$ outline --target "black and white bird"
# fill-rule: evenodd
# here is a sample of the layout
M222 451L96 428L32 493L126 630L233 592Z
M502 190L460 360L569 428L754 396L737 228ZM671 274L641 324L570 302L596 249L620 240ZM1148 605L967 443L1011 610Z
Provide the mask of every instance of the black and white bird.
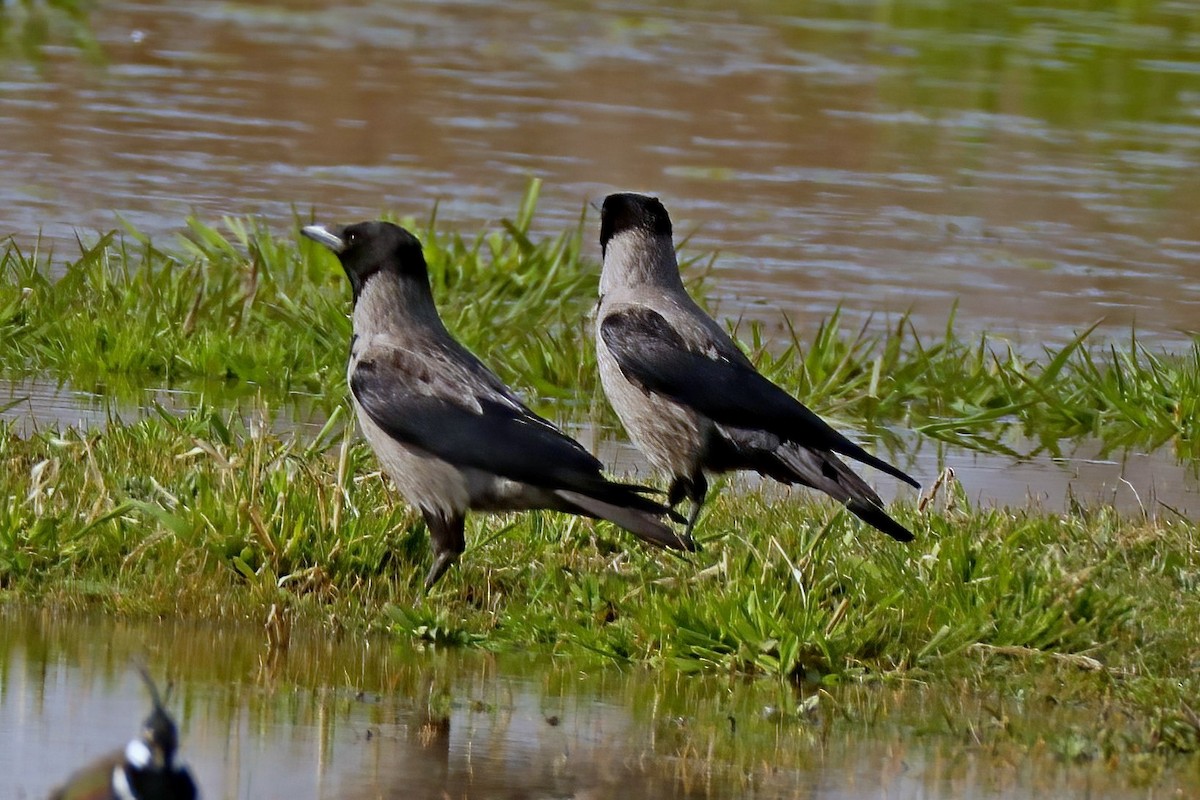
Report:
M65 784L51 794L49 800L195 800L198 793L189 771L175 760L179 734L174 722L167 712L152 680L143 670L142 675L151 693L153 709L146 721L141 735L128 743L124 749L98 760L74 773Z
M530 409L497 377L447 331L436 309L421 244L411 233L389 222L365 222L344 227L306 226L301 232L336 253L349 279L353 295L353 327L347 376L361 431L400 493L424 515L435 555L424 584L428 591L465 550L464 521L467 510L498 511L549 509L611 521L653 545L664 548L695 550L693 541L660 521L670 510L645 496L654 490L608 480L601 473L602 464L583 447Z
M679 273L668 212L657 198L631 192L608 195L602 204L600 240L603 256L596 334L600 378L607 397L634 442L656 468L671 479L667 500L673 507L687 497L693 504L686 532L691 533L708 490L706 474L749 469L787 484L800 484L822 491L844 504L853 514L899 541L913 540L913 534L885 513L879 495L839 458L838 454L860 461L919 488L913 477L869 453L832 428L808 408L760 374L729 335L686 292Z

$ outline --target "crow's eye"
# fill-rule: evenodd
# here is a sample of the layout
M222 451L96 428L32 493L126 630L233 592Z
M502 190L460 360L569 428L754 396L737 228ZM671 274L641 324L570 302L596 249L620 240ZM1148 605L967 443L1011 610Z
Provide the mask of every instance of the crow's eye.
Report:
M351 231L346 233L346 243L348 246L356 243L360 235L356 232Z

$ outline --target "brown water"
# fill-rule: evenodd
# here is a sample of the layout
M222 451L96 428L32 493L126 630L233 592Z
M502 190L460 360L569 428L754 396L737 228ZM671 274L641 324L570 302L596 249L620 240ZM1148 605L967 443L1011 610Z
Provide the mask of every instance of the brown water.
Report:
M401 642L294 633L287 651L269 655L261 629L237 625L135 624L5 610L0 615L0 794L13 800L39 800L75 767L112 750L137 734L148 709L147 695L132 666L135 659L176 682L168 704L182 731L182 753L208 800L275 800L407 798L805 798L826 800L971 798L1189 796L1186 772L1162 774L1153 791L1127 786L1101 763L1070 759L1069 733L1096 723L1091 710L1055 701L1058 685L1018 696L939 695L913 686L895 689L851 685L827 690L629 670L524 656L494 657L485 653L413 648Z
M987 506L1038 507L1052 512L1068 510L1072 499L1086 505L1107 504L1129 514L1154 516L1179 513L1193 519L1200 514L1200 477L1195 464L1181 463L1167 447L1148 453L1133 451L1110 451L1094 440L1063 442L1061 453L1048 453L1034 441L1011 440L1005 444L1021 457L946 445L910 432L898 432L886 441L875 441L851 430L852 435L920 479L928 487L945 467L953 469L970 502ZM39 431L68 428L101 429L115 418L130 423L158 406L177 413L192 408L204 399L195 391L150 389L123 401L40 380L27 380L17 383L0 381L0 423L10 423L16 435L29 436ZM230 413L239 413L255 427L273 430L278 436L312 440L325 424L325 413L313 407L312 398L295 394L282 408L266 408L259 398L228 399L224 405ZM617 432L579 424L568 432L597 454L613 473L657 481L645 458ZM885 477L876 487L885 500L914 496L908 489ZM732 479L754 489L760 483L748 472ZM874 483L879 476L868 472L866 477Z
M1134 321L1146 340L1175 345L1200 327L1200 66L1200 4L1184 0L1114 5L1047 0L902 4L864 2L672 2L651 7L616 1L253 3L105 1L90 17L107 65L99 69L68 46L50 47L41 65L10 57L0 62L0 231L29 246L40 231L56 242L117 225L117 214L158 238L181 230L184 215L261 214L283 234L293 226L292 208L326 219L355 219L387 208L424 218L437 201L443 223L471 234L511 213L530 175L546 180L540 225L553 232L574 223L585 203L619 187L656 192L670 207L691 253L720 250L716 279L727 312L777 321L782 310L805 329L840 303L851 318L915 310L919 329L938 330L956 302L964 329L984 328L1031 344L1064 338L1102 317L1106 334L1121 335Z

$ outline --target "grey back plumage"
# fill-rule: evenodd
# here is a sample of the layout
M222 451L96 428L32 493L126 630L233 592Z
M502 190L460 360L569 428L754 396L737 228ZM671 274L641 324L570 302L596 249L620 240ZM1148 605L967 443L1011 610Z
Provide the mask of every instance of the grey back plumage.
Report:
M800 483L825 492L845 503L852 512L897 538L912 539L912 534L885 516L876 493L833 454L838 453L865 463L916 486L917 482L901 470L872 455L833 429L795 398L759 374L732 338L688 295L679 274L669 217L660 200L643 195L625 193L610 195L603 203L600 239L603 257L596 335L601 382L611 402L635 442L657 468L673 476L671 496L686 492L698 506L707 490L703 472L751 469L789 483Z
M309 227L302 232L336 252L354 290L353 335L346 375L363 434L401 494L423 513L434 540L435 560L425 584L431 587L464 548L463 520L466 510L553 509L609 519L656 546L689 549L695 546L659 520L669 509L645 496L650 490L606 480L601 463L579 444L529 409L498 377L447 331L436 309L421 245L410 233L390 223L370 222L338 228Z

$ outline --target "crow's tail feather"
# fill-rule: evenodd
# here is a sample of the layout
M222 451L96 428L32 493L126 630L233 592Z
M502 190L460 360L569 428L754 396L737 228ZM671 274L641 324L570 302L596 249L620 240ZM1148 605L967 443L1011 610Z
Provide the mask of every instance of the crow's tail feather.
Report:
M697 550L697 545L690 535L677 532L657 518L670 512L666 507L647 500L639 495L633 494L642 503L626 503L614 502L614 498L603 499L571 490L559 489L554 493L586 515L607 520L634 534L647 543L660 548L693 552ZM648 503L652 508L639 507Z
M909 542L915 538L914 534L891 517L880 507L872 503L851 499L846 504L846 508L862 520L900 542Z
M883 508L881 498L867 483L832 453L815 450L788 443L774 452L769 474L779 479L803 484L824 492L843 504L860 519L897 540L904 542L911 541L915 538L913 533L890 517Z

